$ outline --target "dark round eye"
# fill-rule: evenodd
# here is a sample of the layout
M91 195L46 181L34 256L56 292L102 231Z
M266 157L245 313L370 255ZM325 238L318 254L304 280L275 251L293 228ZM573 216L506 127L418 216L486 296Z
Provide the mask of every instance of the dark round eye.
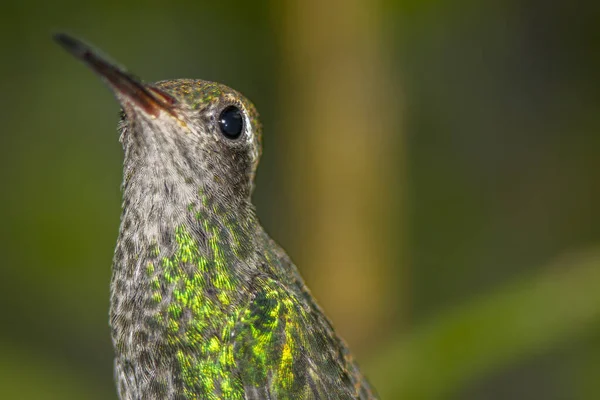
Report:
M241 134L244 126L242 113L238 107L234 106L227 106L221 113L218 120L220 129L221 131L227 138L234 139L238 138Z

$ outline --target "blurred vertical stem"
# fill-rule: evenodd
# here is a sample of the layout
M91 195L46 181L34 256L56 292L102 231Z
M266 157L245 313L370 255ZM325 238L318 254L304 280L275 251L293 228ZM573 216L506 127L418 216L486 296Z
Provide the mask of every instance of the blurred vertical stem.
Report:
M273 1L283 60L281 88L283 122L279 134L285 135L286 175L287 191L296 215L292 230L295 238L302 240L294 257L319 301L333 320L337 328L354 348L363 349L400 317L406 296L405 277L404 233L399 222L403 221L400 188L404 187L403 147L400 129L400 105L388 62L389 50L382 27L383 7L380 2L368 0L325 1L316 0L297 0L283 2Z

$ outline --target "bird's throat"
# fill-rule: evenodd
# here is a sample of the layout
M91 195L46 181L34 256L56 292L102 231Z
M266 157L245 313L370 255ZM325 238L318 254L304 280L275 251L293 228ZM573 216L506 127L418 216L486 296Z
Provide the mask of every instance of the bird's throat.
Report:
M152 200L167 194L124 192L124 202L138 202L133 206L127 203L122 216L120 234L114 260L111 290L111 327L117 358L123 365L148 363L145 370L152 371L158 362L171 367L163 379L165 383L184 373L186 367L202 360L208 362L225 350L215 348L217 342L232 329L239 304L247 300L240 288L247 287L251 274L248 270L250 265L256 265L252 249L257 222L251 209L246 215L220 202L218 198L201 187L194 190L195 194L176 192L167 186L161 189L170 192L170 204L180 204L173 208L152 204ZM156 354L146 355L147 349L154 349Z

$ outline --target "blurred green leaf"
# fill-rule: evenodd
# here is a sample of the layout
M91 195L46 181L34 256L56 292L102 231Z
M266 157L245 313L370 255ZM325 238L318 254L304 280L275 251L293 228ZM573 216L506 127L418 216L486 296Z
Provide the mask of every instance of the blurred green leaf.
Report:
M463 385L499 368L542 353L558 343L582 335L600 320L600 251L596 249L582 254L570 255L545 268L543 273L500 288L496 291L448 312L419 327L386 348L386 352L373 362L370 369L375 384L383 398L424 399L438 399L453 393Z

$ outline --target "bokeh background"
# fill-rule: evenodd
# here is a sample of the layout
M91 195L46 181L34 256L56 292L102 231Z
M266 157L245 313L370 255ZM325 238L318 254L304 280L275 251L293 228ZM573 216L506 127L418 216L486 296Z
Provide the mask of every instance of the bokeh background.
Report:
M243 92L258 105L264 125L264 152L254 196L260 218L272 236L286 248L384 399L600 399L600 23L600 3L592 1L509 0L498 2L411 0L317 0L143 1L7 1L0 12L0 178L2 183L0 201L0 399L116 399L112 378L112 350L107 323L110 265L119 224L122 153L115 133L119 105L95 76L51 41L51 33L62 29L87 39L147 81L184 77L221 81Z

